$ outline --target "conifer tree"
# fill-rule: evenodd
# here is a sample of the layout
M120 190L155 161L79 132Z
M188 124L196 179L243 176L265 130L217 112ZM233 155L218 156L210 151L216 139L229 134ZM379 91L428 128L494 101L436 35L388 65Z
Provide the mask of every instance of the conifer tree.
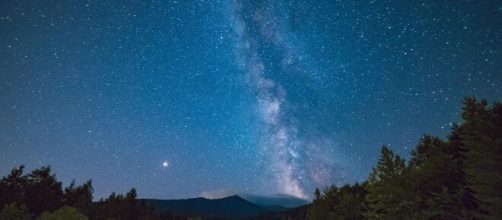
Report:
M452 211L463 210L460 200L460 196L462 185L461 180L463 176L460 165L452 155L452 150L450 145L436 137L426 136L422 137L416 148L412 153L412 158L410 162L410 171L408 181L413 192L416 192L417 203L418 207L414 215L416 218L463 219L462 213L453 213L443 216L444 214Z
M381 150L381 156L376 167L373 168L366 186L368 193L366 196L366 201L368 205L368 209L365 213L365 216L369 219L410 219L413 214L414 206L413 195L409 189L406 180L408 174L408 170L404 160L397 156L395 156L393 152L384 145Z
M477 217L491 219L502 219L502 180L502 105L496 102L491 110L485 100L477 101L473 98L465 98L462 116L464 122L462 125L462 132L460 135L464 145L467 150L466 155L467 159L466 168L467 179L470 186L474 192L474 196L480 207Z
M324 193L322 196L320 191L317 187L314 193L314 200L307 212L307 218L310 220L323 220L328 219L329 215L330 207L330 203L329 205L327 197Z

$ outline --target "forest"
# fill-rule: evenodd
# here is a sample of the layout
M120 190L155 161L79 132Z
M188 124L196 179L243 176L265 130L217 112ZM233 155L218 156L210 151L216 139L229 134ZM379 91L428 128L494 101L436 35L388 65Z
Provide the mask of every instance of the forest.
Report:
M410 161L406 161L400 156L395 154L386 146L382 146L379 160L371 172L367 181L360 184L348 185L340 187L332 186L321 192L316 189L314 201L308 209L307 218L312 219L502 219L502 107L501 103L495 103L490 107L485 100L478 101L474 98L466 98L462 110L462 122L453 126L446 140L427 135L423 136L412 153Z
M427 134L421 138L408 162L384 145L381 149L379 159L365 182L342 186L332 186L313 192L314 198L311 204L284 212L262 214L253 218L258 219L482 219L502 219L502 152L502 104L498 103L490 105L484 100L479 101L474 98L466 98L463 103L461 123L453 125L450 133L445 140ZM184 216L173 216L169 213L159 213L154 208L138 199L136 189L132 189L124 195L112 193L109 197L94 201L91 179L80 186L73 182L65 188L51 171L50 167L42 167L25 174L24 166L14 169L0 181L0 219L94 219L99 220L114 219L118 220L135 219L187 219L192 217Z

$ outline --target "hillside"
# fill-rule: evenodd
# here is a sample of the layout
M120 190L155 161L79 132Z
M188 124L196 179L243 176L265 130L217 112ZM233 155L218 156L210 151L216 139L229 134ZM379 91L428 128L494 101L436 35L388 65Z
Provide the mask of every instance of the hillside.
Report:
M145 199L141 200L152 206L159 212L166 213L170 213L176 216L201 216L210 217L233 218L246 218L251 217L268 212L284 211L289 209L279 205L269 206L258 205L240 197L240 196L235 195L219 199L208 199L200 197L188 199L167 200Z

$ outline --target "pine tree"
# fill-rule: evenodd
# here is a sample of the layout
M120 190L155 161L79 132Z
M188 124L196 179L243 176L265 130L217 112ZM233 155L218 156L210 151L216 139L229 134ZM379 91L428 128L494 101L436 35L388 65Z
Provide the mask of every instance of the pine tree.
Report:
M410 162L410 166L409 181L412 191L416 192L417 203L419 206L415 214L416 218L463 219L462 213L453 213L443 216L443 214L448 213L452 210L456 211L465 209L461 205L459 193L461 193L462 184L461 180L464 175L461 171L463 169L453 156L453 150L449 143L444 142L438 138L426 135L422 137L416 148L412 153L412 158ZM441 200L441 198L447 198L447 200Z
M326 194L322 195L319 189L317 187L314 193L314 200L312 204L310 206L307 211L307 219L312 220L324 220L328 219L330 210L330 205L329 203Z
M368 209L365 213L365 216L370 219L409 219L412 217L415 203L414 202L412 193L408 188L407 180L408 170L404 160L397 156L395 156L393 152L384 145L381 150L381 156L376 166L371 173L366 187L368 192L366 199L368 205Z
M475 193L474 196L480 207L477 217L489 219L502 219L502 180L502 105L497 103L490 110L486 101L482 100L478 102L473 98L465 98L462 116L464 120L462 128L461 138L467 151L466 155L467 159L466 168L467 179L470 186Z
M338 203L333 207L330 213L330 219L349 219L351 220L364 219L363 213L366 208L365 200L366 191L363 186L362 186L357 183L353 185L346 185L340 188L336 196L337 196Z
M453 124L451 133L448 137L448 144L450 152L449 153L452 159L455 164L455 170L451 171L450 176L451 180L458 184L456 190L455 188L456 197L460 200L458 204L461 210L461 214L462 218L466 219L470 219L474 218L474 213L478 211L479 207L473 194L474 193L467 181L468 176L465 171L466 169L467 158L466 155L468 150L465 146L461 137L463 130L462 126L456 125L458 124Z
M314 194L314 201L321 199L321 193L319 189L319 188L316 187Z

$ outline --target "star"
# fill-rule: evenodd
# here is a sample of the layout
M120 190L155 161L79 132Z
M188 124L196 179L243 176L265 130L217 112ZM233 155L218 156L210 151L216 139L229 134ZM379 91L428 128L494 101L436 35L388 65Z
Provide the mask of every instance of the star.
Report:
M381 144L389 142L397 155L406 156L424 132L445 138L451 127L447 122L460 122L458 110L463 96L473 96L499 102L502 98L502 80L500 32L498 1L488 1L475 7L469 2L424 5L418 1L404 1L394 4L356 4L339 1L313 1L306 5L298 1L272 0L253 1L239 0L205 1L185 7L183 1L172 0L133 5L107 1L97 1L58 8L45 1L6 1L2 6L0 44L0 175L8 174L11 168L23 164L30 168L48 164L58 170L57 175L79 179L95 178L95 198L107 197L109 192L129 186L135 186L145 198L197 197L203 191L226 187L240 191L259 194L291 194L301 197L313 195L315 188L333 184L341 185L366 179L378 157ZM101 164L110 164L104 170Z

